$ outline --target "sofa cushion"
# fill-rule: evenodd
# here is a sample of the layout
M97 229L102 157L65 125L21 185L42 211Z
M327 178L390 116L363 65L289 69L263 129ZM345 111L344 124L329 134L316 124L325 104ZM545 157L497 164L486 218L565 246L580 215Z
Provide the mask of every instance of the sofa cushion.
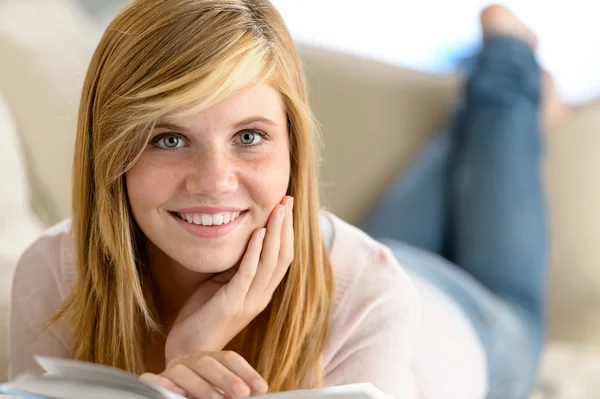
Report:
M320 176L324 205L347 222L356 223L363 217L398 171L405 167L415 156L416 150L429 140L438 128L448 120L449 113L459 82L455 76L427 74L334 51L307 46L298 46L304 62L311 103L322 130L324 146L323 162L320 166Z
M600 100L577 110L570 120L547 135L547 156L545 170L550 213L551 241L550 301L549 301L551 337L586 342L600 346L600 236Z
M0 139L2 143L0 150L0 200L0 382L7 378L8 342L8 326L12 275L18 259L23 250L35 240L41 232L43 227L30 210L29 205L29 191L24 159L16 126L0 92Z

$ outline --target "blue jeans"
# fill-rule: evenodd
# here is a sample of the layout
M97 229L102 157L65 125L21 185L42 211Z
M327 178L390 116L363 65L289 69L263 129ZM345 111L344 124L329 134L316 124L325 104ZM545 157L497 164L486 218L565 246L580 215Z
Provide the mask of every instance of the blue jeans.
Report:
M487 39L466 81L462 100L450 127L439 133L404 174L394 181L361 226L371 236L382 239L393 251L403 266L429 281L455 301L470 319L486 351L489 375L489 398L526 398L534 383L545 338L545 315L548 239L542 184L540 178L540 163L543 153L538 117L540 97L540 70L532 52L526 43L514 37L497 36Z

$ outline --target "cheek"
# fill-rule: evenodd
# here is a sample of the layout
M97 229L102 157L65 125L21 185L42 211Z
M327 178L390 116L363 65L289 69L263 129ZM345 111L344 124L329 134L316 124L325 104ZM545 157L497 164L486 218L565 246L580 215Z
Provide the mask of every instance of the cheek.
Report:
M282 151L283 154L274 154L251 163L245 168L244 174L248 183L248 188L254 198L255 202L259 203L262 207L271 209L281 202L282 198L286 195L290 173L290 160L288 155Z
M150 162L150 160L142 156L130 170L126 174L126 185L130 203L134 214L155 208L166 201L176 189L178 182L179 173L176 166L172 165L168 167L157 162Z

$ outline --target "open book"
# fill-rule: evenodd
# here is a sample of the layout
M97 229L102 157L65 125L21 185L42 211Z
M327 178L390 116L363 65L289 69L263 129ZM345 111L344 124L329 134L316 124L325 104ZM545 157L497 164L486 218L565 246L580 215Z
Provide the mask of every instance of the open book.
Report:
M46 373L42 374L22 374L9 383L0 385L0 393L30 399L100 399L115 398L124 399L185 399L180 396L162 388L153 386L141 381L134 375L118 369L91 363L47 357L35 357L38 363ZM267 399L317 399L321 398L334 399L390 399L370 383L362 383L317 389L301 390L268 394L261 397Z

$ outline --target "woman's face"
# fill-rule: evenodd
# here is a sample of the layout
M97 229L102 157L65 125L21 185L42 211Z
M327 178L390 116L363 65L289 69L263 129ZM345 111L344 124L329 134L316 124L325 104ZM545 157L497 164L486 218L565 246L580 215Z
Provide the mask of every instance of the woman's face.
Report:
M151 245L150 253L164 255L190 271L212 273L224 271L234 266L241 260L252 232L258 228L264 227L272 210L286 195L290 174L289 140L286 113L279 93L269 85L262 84L241 91L207 109L192 115L169 117L159 120L151 134L150 143L136 163L126 174L127 190L134 218Z

